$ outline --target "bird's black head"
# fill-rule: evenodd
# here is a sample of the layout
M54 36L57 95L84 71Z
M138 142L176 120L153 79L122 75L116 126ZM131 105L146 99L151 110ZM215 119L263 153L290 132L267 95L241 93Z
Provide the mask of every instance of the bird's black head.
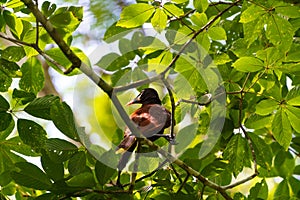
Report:
M143 90L142 90L140 94L134 99L127 104L127 105L136 104L161 104L161 100L159 98L157 91L151 88L147 88Z

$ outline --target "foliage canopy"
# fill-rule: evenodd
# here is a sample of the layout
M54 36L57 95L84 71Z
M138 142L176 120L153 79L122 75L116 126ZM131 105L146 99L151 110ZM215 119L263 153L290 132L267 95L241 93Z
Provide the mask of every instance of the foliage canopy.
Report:
M124 8L119 19L106 30L103 40L108 43L118 42L119 53L110 53L102 57L96 64L108 73L101 78L93 71L89 59L82 50L73 46L73 36L83 19L83 7L57 5L48 1L41 2L29 0L1 0L0 26L2 42L0 55L0 199L8 199L11 195L18 199L70 199L75 196L84 199L225 199L300 199L300 167L299 162L300 144L300 7L296 0L243 0L214 2L206 0L174 0L165 2L141 0ZM159 81L159 88L167 88L168 92L162 94L164 103L171 111L176 122L169 131L175 133L178 144L173 145L176 156L168 154L163 146L169 144L159 139L154 145L145 139L147 145L156 150L156 154L140 158L140 167L152 171L159 165L155 158L159 154L170 162L147 177L142 178L146 173L123 173L121 177L125 187L121 189L114 185L117 174L116 169L106 165L101 159L114 159L113 146L108 151L101 147L87 148L90 144L82 140L82 136L88 134L76 121L69 105L53 94L42 96L37 95L45 87L44 64L48 64L63 76L75 76L82 72L107 94L127 125L134 131L113 91L121 93L133 88L141 89ZM43 124L38 119L52 123L68 139L50 138ZM127 31L150 25L155 29L157 35L164 35L166 40L146 35L141 29L128 36ZM220 127L221 132L215 143L208 147L210 140L205 140L206 136L215 131ZM110 143L117 144L122 138L122 130L116 128ZM27 161L23 156L40 157L41 168ZM177 126L187 115L197 120L187 126ZM223 103L219 96L224 96L225 107L217 107ZM237 190L249 187L243 194ZM204 147L203 156L197 156ZM215 112L224 114L214 116Z

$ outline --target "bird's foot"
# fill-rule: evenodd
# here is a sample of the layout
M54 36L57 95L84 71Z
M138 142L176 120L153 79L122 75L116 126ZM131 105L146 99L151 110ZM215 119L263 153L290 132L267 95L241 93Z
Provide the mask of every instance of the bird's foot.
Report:
M169 134L155 134L155 136L160 137L162 137L166 139L171 145L175 145L179 143L176 142L176 139Z

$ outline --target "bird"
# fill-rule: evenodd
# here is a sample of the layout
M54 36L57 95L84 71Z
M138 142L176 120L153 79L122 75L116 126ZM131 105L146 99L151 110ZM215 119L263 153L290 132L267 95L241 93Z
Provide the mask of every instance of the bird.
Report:
M137 104L141 104L141 107L136 110L130 115L130 119L133 121L137 128L143 136L152 141L154 141L161 137L166 138L169 142L169 136L164 133L164 129L170 127L171 123L171 112L161 105L162 103L156 90L152 88L146 88L141 91L139 95L129 102L128 101L127 105ZM116 153L123 153L120 159L117 167L119 172L118 176L117 185L121 185L120 182L120 176L121 172L125 167L132 153L135 149L137 145L137 136L131 132L129 128L126 126L123 139L119 144L116 149Z

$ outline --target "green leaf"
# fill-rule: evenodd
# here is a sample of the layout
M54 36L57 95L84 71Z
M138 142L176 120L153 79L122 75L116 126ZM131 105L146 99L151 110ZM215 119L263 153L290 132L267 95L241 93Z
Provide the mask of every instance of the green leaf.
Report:
M23 90L14 89L12 94L12 98L15 99L23 105L24 105L32 101L36 98L36 95L34 93L28 92L27 92Z
M173 0L171 1L177 4L179 4L187 2L189 0Z
M261 116L256 114L252 114L251 116L250 114L250 117L246 119L245 125L247 128L254 129L260 129L262 128L271 126L272 116Z
M6 48L1 52L1 56L2 58L12 62L16 62L20 61L24 56L25 58L25 53L23 47L17 46L10 46Z
M17 123L17 127L19 135L22 140L25 144L29 145L33 148L43 148L47 139L46 135L47 135L46 131L44 130L42 126L33 121L25 119L18 119Z
M102 185L106 184L109 180L113 178L113 176L116 172L116 170L112 168L111 168L103 163L99 161L97 161L95 167L95 172L97 179L100 184L101 185Z
M287 105L285 111L291 124L291 125L294 129L295 130L299 133L300 133L300 108L291 106L289 105Z
M132 4L124 8L122 12L121 11L120 19L117 24L117 26L119 26L127 28L131 28L140 26L146 22L152 15L155 9L152 5L147 4L143 3L139 3L135 4Z
M12 115L9 113L4 112L0 112L0 132L5 131L9 126L13 120Z
M76 30L76 29L80 23L79 19L75 17L71 11L64 11L66 12L56 13L58 14L54 13L49 19L49 20L55 27L60 28L65 28L69 31L73 31Z
M274 160L274 165L277 172L279 176L284 177L282 178L287 178L291 176L293 174L295 166L295 159L294 159L292 154L288 151L286 151L280 150L277 154Z
M122 28L124 27L117 26L117 22L116 22L112 24L106 31L104 35L104 41L108 43L113 42L120 39L121 38L129 32L127 28Z
M247 9L243 11L240 18L240 22L243 23L247 23L252 21L256 19L266 12L261 6L257 6L253 4L252 5L247 8Z
M34 99L32 102L25 107L24 111L33 116L38 117L44 119L50 120L52 119L50 115L50 109L53 103L54 102L60 99L58 98L60 97L51 95L46 95L46 96Z
M222 65L227 63L231 61L232 61L230 57L229 58L228 54L224 53L219 54L215 55L213 61L214 59L214 64L218 65Z
M4 10L3 12L3 16L6 23L12 32L14 34L19 38L22 32L23 28L23 24L20 18L18 18L12 13L7 10Z
M128 54L125 54L121 56L115 53L109 53L102 57L98 63L95 65L97 65L104 69L111 71L119 70L126 66L130 63L130 59L132 59L126 55Z
M53 3L52 5L49 1L45 1L44 3L43 1L42 7L42 11L45 16L48 17L53 14L56 9L56 4Z
M198 12L203 13L205 12L209 5L208 1L206 0L194 0L193 2L194 6Z
M270 41L272 43L276 46L280 47L283 51L287 51L290 47L292 43L294 34L294 30L290 22L283 18L277 15L271 15L273 16L269 16L267 20L267 28L266 35L267 37Z
M172 3L168 3L168 2L164 4L163 7L166 11L167 15L169 15L171 17L179 17L183 15L184 15L184 11Z
M64 179L64 167L63 163L59 163L55 162L52 161L47 154L43 154L41 158L41 163L44 170L48 177L55 181L56 182Z
M267 199L268 197L268 186L264 178L260 183L256 183L254 187L252 187L250 191L250 195L248 197L249 200L263 199Z
M34 157L36 156L40 156L40 154L35 152L31 146L24 144L24 142L20 139L21 138L17 136L12 138L11 138L5 141L3 145L4 146L11 151L17 152L23 155Z
M190 18L193 23L197 26L199 27L197 28L201 28L208 22L207 15L204 13L195 12Z
M76 153L70 158L68 165L68 169L70 173L70 174L74 176L79 174L85 171L86 167L86 156L84 152L82 151L80 151Z
M262 31L265 25L266 18L264 14L263 16L262 16L255 20L245 24L243 24L243 26L244 32L243 30L245 40L247 43L247 47L250 47L258 38L261 39L262 35Z
M272 129L273 135L277 142L286 150L287 150L289 146L292 139L292 132L290 123L286 113L280 108L276 113L272 123Z
M10 106L8 101L1 95L0 96L0 112L7 112L9 110Z
M285 6L279 6L275 8L275 11L281 14L290 18L299 18L300 16L300 10L298 6L292 6L288 4Z
M288 183L286 179L285 179L281 181L277 187L275 191L273 199L276 200L290 200L290 191Z
M265 116L273 113L277 110L278 106L278 102L275 102L277 101L270 99L266 99L268 100L263 100L258 103L255 108L256 108L256 109L255 113L260 115Z
M137 47L140 49L145 51L144 53L149 55L150 54L160 50L164 50L166 47L165 43L160 40L156 38L151 36L146 36L148 37L144 37L140 45L140 47Z
M236 70L244 72L254 72L262 70L264 67L264 63L260 60L256 58L252 57L242 57L237 60L237 61L232 64L232 66L236 68Z
M253 148L256 156L257 162L260 166L268 170L271 168L272 162L272 157L273 157L271 148L270 147L265 141L254 133L248 133L248 135L250 138L251 139Z
M78 150L78 148L73 144L65 140L64 140L57 138L51 138L46 141L46 146L47 154L52 161L56 163L61 163L71 158Z
M286 100L289 105L298 106L300 106L300 86L295 86L297 87L293 87L288 93L286 97Z
M22 73L22 77L20 80L19 85L20 89L22 89L28 92L32 92L32 93L36 94L43 88L44 84L44 74L42 66L40 62L37 58L33 57L29 59L24 63L21 68Z
M73 139L78 140L78 133L76 125L74 119L73 113L71 109L65 102L61 102L58 100L57 100L53 102L50 109L50 115L53 122L58 129L64 134L68 137Z
M156 31L160 33L162 31L166 28L167 22L167 16L163 10L159 8L157 8L152 18L151 19L151 23L153 27Z
M229 160L229 164L233 173L233 174L236 178L237 176L242 170L244 166L249 166L250 164L250 152L247 140L239 134L235 134L231 139L227 145L224 151L224 159Z
M4 59L0 58L0 83L1 81L0 88L0 92L6 92L10 86L12 82L12 78L17 77L18 77L19 74L20 76L19 67L16 63L8 61Z
M30 163L26 162L21 162L15 164L18 169L18 170L11 173L12 177L15 181L18 184L27 187L39 190L48 190L50 189L52 184L51 183L50 179L47 177L45 173L36 166Z
M212 27L208 29L208 33L210 38L213 40L226 40L227 38L225 30L221 27Z
M299 189L300 180L296 177L292 176L290 177L289 178L289 182L290 188L291 188L294 195L295 196L299 196L300 192L300 187Z
M152 59L149 59L148 62L148 71L150 71L154 70L158 74L164 71L167 67L171 61L173 57L173 55L168 51L163 51L160 55Z
M89 172L86 172L79 174L73 177L66 182L68 186L75 187L76 187L84 188L89 187L87 188L95 186L95 182L93 174Z
M300 45L298 44L293 43L290 49L285 58L285 62L299 62L300 60Z
M15 126L15 124L14 120L11 120L9 125L5 130L1 131L0 132L0 141L2 141L6 139L11 133L13 130Z
M179 76L175 79L179 82L177 84L182 87L185 86L189 87L192 86L192 88L198 88L200 93L200 91L206 92L205 91L207 88L206 82L204 80L202 76L198 70L200 69L199 63L191 62L185 59L181 56L177 61L175 65L175 71L179 73L182 76ZM184 82L185 84L187 80L190 85L182 85ZM190 92L187 90L183 91L181 92ZM186 80L182 80L183 77Z
M36 32L37 34L36 28L31 27L30 30L26 31L26 33L24 33L23 40L24 41L26 41L28 43L33 43L33 45L36 41ZM33 48L28 46L24 46L24 50L26 54L27 57L29 58L35 56L40 54ZM40 49L44 49L46 45L46 44L42 39L44 37L40 37L42 38L39 40L39 47ZM39 29L39 34L40 36L44 35L48 35L46 33L46 30L41 27Z
M65 69L66 69L72 66L72 64L69 60L59 48L52 48L49 50L47 50L44 52L56 61L61 65L65 67ZM89 66L90 68L91 64L88 57L84 54L84 52L79 49L75 47L71 47L71 49L81 60L83 62ZM49 62L47 63L57 71L62 74L64 74L64 71L63 71L58 67L52 63ZM68 74L69 76L76 75L80 72L78 69L75 69L72 73Z

